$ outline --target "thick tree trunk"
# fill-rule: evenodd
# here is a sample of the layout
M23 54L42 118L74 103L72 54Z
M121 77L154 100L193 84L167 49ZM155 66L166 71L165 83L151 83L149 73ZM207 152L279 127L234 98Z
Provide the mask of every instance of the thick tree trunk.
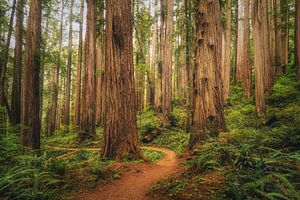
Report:
M300 0L296 0L295 5L295 60L297 72L298 81L300 81Z
M222 72L223 90L223 94L224 102L228 99L230 88L230 68L231 64L230 60L231 48L231 0L227 0L226 3L226 21L225 38L224 43L225 41L224 47L225 51L224 56L222 67L223 73Z
M238 0L238 17L237 40L237 49L236 68L236 77L237 81L241 81L243 80L244 62L244 57L243 52L244 54L244 20L244 0Z
M104 122L104 144L102 150L102 154L103 158L115 159L130 158L141 158L140 148L138 142L136 112L136 98L134 78L133 53L132 38L132 25L131 4L131 0L107 0L106 5L106 12L105 65L105 82L106 86L105 95L106 104Z
M266 108L268 91L268 87L271 65L269 43L269 30L268 23L269 25L268 18L268 5L267 1L263 0L254 0L252 4L252 14L254 37L254 58L255 80L255 90L256 110L259 116L263 116L266 112Z
M224 112L222 94L221 88L222 84L221 77L221 9L219 0L198 0L196 6L196 45L195 54L196 61L195 65L194 86L193 124L192 133L189 144L190 149L206 138L206 131L224 131L226 128L224 117Z
M71 84L71 75L72 57L72 48L73 42L72 44L73 30L72 26L73 20L73 8L74 0L71 0L69 10L70 11L69 16L69 36L68 47L67 66L67 76L66 85L65 98L64 111L63 124L68 125L70 124L70 102Z
M78 55L77 68L76 87L75 106L74 121L74 125L78 127L80 123L80 119L81 113L80 115L81 107L81 88L82 68L82 51L83 47L82 42L83 44L83 38L82 34L83 30L83 20L84 4L84 0L81 0L80 13L79 32L79 38Z
M252 83L251 82L251 72L250 53L250 28L249 5L249 0L244 0L244 36L243 34L244 41L243 58L244 56L243 75L243 81L244 95L246 98L250 98L251 96Z
M60 37L58 55L57 62L55 70L55 77L53 85L52 103L51 110L51 111L49 119L48 131L47 135L49 136L50 135L59 127L58 124L57 118L58 112L58 103L59 83L59 74L61 62L62 41L63 37L63 19L64 13L63 15L64 9L64 0L62 0L61 3L61 7L60 26Z
M18 0L17 5L16 18L15 33L14 31L15 39L14 60L14 71L13 75L12 94L11 111L12 121L12 125L16 125L20 123L21 105L21 90L22 68L22 57L23 35L23 29L24 7L24 0Z
M41 31L41 21L42 9L40 0L30 0L30 8L28 22L28 31L26 35L25 57L24 68L24 72L22 94L21 126L22 144L25 146L31 147L35 149L39 149L40 147L40 86L40 53Z
M12 34L13 26L13 22L16 5L16 0L14 0L12 5L12 9L9 24L7 38L6 42L5 47L2 53L2 57L0 59L0 135L6 132L6 118L7 116L5 110L6 108L9 117L10 115L10 111L9 107L7 103L6 88L5 90L6 84L6 75L7 67L9 52L9 48Z
M96 101L96 15L97 17L96 10L96 0L87 0L87 22L85 44L85 63L84 80L82 96L82 113L80 123L80 131L84 133L85 137L82 139L95 138L96 134L95 129L96 109L95 111Z
M173 0L162 0L164 1L163 8L164 16L164 20L162 20L163 26L164 24L162 45L163 50L162 55L163 53L162 68L162 102L163 122L168 125L169 120L172 110L172 61L173 39L172 34L173 30Z

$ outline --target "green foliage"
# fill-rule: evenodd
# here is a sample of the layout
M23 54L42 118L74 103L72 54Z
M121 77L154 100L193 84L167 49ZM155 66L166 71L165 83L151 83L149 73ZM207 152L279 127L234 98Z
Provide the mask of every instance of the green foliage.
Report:
M163 152L149 149L145 148L141 151L143 151L143 155L146 160L153 163L154 162L158 160L159 160L165 156L165 154Z
M27 167L16 167L7 171L4 176L0 180L0 194L5 196L11 199L22 199L26 200L30 199L37 200L49 199L53 199L62 185L62 180L58 179L54 174L47 172Z
M163 128L162 121L162 117L160 114L156 114L153 110L145 110L139 113L138 118L138 128L140 135L141 140L146 136L149 135L153 137L153 141L148 145L153 145L165 147L169 148L175 151L177 155L181 155L184 151L187 145L189 136L185 131L185 116L186 114L182 108L174 108L173 115L169 126Z

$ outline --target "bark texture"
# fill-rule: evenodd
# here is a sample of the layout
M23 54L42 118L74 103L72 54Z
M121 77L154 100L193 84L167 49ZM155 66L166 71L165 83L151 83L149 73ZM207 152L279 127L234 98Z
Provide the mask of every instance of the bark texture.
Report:
M23 29L24 7L24 0L18 0L17 5L16 18L15 33L14 31L15 39L14 60L14 71L13 75L12 96L11 109L12 123L14 125L16 125L20 123L21 106L21 89L22 67L22 57L23 35Z
M221 77L221 23L221 13L220 2L217 0L198 0L196 6L196 31L195 68L193 84L194 82L194 100L192 117L193 121L193 125L192 134L190 139L189 148L193 148L198 143L205 139L206 132L215 131L223 131L226 129L224 117L224 112L222 94L221 88L222 84Z
M223 90L223 94L224 102L228 99L230 87L230 69L231 61L230 63L231 44L231 0L227 0L226 3L226 23L225 34L224 43L225 41L224 48L225 52L224 54L224 58L221 60L223 61L222 66L222 72Z
M70 105L71 87L71 76L72 58L72 49L73 41L72 43L73 31L73 25L72 27L73 19L73 10L74 0L72 0L70 1L69 14L69 37L68 46L67 65L67 74L66 87L65 96L64 113L63 124L68 125L70 124Z
M74 125L78 127L80 123L80 119L81 113L80 115L81 105L81 89L82 83L81 85L82 79L82 56L83 44L82 46L83 40L83 20L84 4L84 0L81 0L80 11L79 33L79 40L78 53L77 68L76 87L75 106L74 121Z
M250 98L251 96L252 85L251 80L251 72L250 53L250 28L249 5L249 0L245 0L244 3L244 36L243 34L244 41L243 58L244 56L243 75L243 81L244 95L246 98Z
M42 9L40 0L30 0L30 8L28 22L28 31L26 35L25 57L24 68L24 72L22 94L21 126L22 142L23 146L31 147L35 149L40 149L40 53L41 31L41 19Z
M106 103L104 121L104 144L102 150L102 154L103 158L115 159L130 158L137 158L141 157L140 148L138 142L136 112L136 98L134 76L133 56L132 33L132 29L131 0L108 0L106 3L106 20L105 53L105 82L106 86L105 91L105 99Z
M255 90L256 110L259 116L265 115L266 111L267 98L268 90L269 78L271 66L270 53L269 49L270 45L269 44L268 9L268 5L267 1L261 0L253 0L252 5L252 13L254 37L254 56L255 86Z
M243 56L244 50L244 2L245 4L244 0L238 0L238 12L237 37L237 48L236 67L236 80L238 81L242 81L243 79L244 58L244 54Z
M172 35L173 29L173 0L163 0L162 8L163 16L162 23L164 27L163 29L162 36L163 34L161 43L162 47L162 99L162 103L163 121L166 125L169 121L169 120L172 110L172 61L173 39Z
M95 138L96 132L95 134L95 130L96 108L95 110L96 102L96 15L97 17L96 10L96 0L87 0L87 23L85 41L85 58L84 79L82 97L82 107L80 125L80 129L81 133L85 136L81 139Z

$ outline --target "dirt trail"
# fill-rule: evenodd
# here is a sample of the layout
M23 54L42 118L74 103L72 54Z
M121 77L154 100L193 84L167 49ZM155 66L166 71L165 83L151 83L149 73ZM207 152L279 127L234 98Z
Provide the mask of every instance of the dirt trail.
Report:
M74 199L77 200L152 200L152 198L145 195L157 181L172 175L180 170L180 164L179 160L174 152L168 149L157 147L146 147L144 148L161 151L161 152L165 153L165 157L155 163L141 163L134 166L136 170L122 172L121 178L119 179L103 185L101 185L95 189L86 193L81 194ZM95 150L97 149L91 148L88 150Z

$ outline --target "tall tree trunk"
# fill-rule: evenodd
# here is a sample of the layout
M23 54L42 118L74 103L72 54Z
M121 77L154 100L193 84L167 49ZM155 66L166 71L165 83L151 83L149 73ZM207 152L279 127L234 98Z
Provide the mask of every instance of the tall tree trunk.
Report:
M163 46L162 75L162 104L163 118L163 122L168 125L169 120L172 110L172 61L173 39L172 35L173 29L173 0L164 0L164 3L162 8L164 13L164 18L162 22L164 26L163 33L162 48Z
M6 122L6 116L5 107L9 117L10 115L10 110L7 103L5 85L6 87L6 75L9 52L9 48L12 34L13 27L13 23L16 5L16 0L14 0L12 5L12 9L9 24L7 38L4 50L3 50L1 59L0 60L0 108L0 135L4 133L5 133L6 127L5 128Z
M103 110L104 87L104 58L105 60L104 53L104 23L103 23L105 18L104 13L104 7L102 10L102 7L99 11L98 15L98 19L101 23L97 27L99 31L98 31L96 49L96 100L96 123L100 125L101 124L102 126L103 118Z
M244 95L246 98L250 98L251 96L252 83L251 82L251 72L250 53L250 28L249 5L249 0L244 0L244 36L243 34L244 42L244 47L243 58L244 56L243 75L244 75L243 80Z
M49 127L47 135L49 136L50 135L59 127L58 124L57 118L58 112L58 103L59 83L59 74L61 63L61 54L62 48L63 32L63 28L64 4L64 0L61 0L61 7L60 26L60 33L59 38L60 36L58 55L57 62L55 70L55 77L53 85L52 104L50 117L49 118L49 123L48 127Z
M104 93L102 85L104 84L103 79L103 74L104 64L103 59L104 61L104 56L103 43L102 38L97 42L96 49L97 58L96 59L96 67L97 71L96 80L96 121L97 124L101 124L102 120L103 113L102 100Z
M25 56L24 69L24 73L22 93L22 98L21 123L22 143L24 146L31 147L35 149L39 149L40 147L40 86L40 53L41 31L41 22L42 8L40 0L30 0L30 8L28 22L28 31L26 35Z
M288 0L284 6L284 11L283 13L284 15L282 19L282 53L283 53L282 58L283 59L282 72L285 73L287 72L288 59L289 41L289 14L290 10L289 9L289 5Z
M300 0L296 0L295 5L295 58L297 73L298 81L300 81Z
M150 106L154 106L155 92L155 67L157 59L156 53L157 53L157 29L157 0L155 0L155 4L154 11L155 22L152 27L153 30L151 40L149 41L150 43L149 50L150 48L149 55L149 66L150 64L149 70L147 74L148 81L147 94L147 105Z
M269 10L270 16L269 14L270 32L270 58L272 74L271 73L272 83L273 84L275 78L276 72L276 36L275 18L276 16L274 10L275 12L275 6L276 0L270 0L268 6L269 6Z
M276 43L276 74L281 73L282 73L283 59L283 55L282 48L283 50L282 39L282 25L281 8L281 0L274 0L276 1L275 8L275 27L276 33L275 31Z
M222 76L223 86L223 94L224 102L228 99L230 87L230 68L231 64L230 60L231 48L231 0L227 0L226 3L226 21L225 38L225 42L224 46L225 50L224 59L222 59L224 63L222 68L223 70Z
M78 53L77 70L76 87L75 106L74 121L74 125L78 127L80 123L80 119L81 101L81 88L82 68L82 52L83 46L82 48L83 38L82 34L83 30L83 20L84 4L84 0L81 0L80 13L79 32L79 40Z
M190 149L206 138L205 131L224 131L226 128L224 117L224 112L222 94L221 88L222 84L221 77L221 15L220 0L197 0L196 9L196 45L195 54L196 61L195 65L194 86L193 125L192 134L190 138L189 147Z
M164 23L165 19L164 14L164 0L160 0L160 18L159 37L159 41L158 58L158 62L156 67L155 88L155 108L154 108L156 112L162 112L162 75L163 57L162 59L163 51L163 44L164 38L163 40Z
M74 0L71 0L69 10L70 11L69 16L69 34L68 49L67 68L67 74L65 100L65 106L64 113L63 124L68 125L69 125L70 121L70 102L71 84L71 75L72 57L72 45L73 45L72 41L73 27L72 29L73 17L73 8Z
M192 119L193 93L193 72L192 61L191 63L192 58L191 53L192 53L191 49L191 41L194 41L191 39L192 31L191 24L193 20L192 19L191 9L192 5L192 0L186 0L184 1L185 5L185 27L186 31L185 36L186 49L185 50L185 59L186 57L185 63L186 67L187 87L187 105L186 103L187 109L187 118L186 131L189 132L191 131L192 123Z
M15 39L14 60L14 71L13 75L12 94L11 111L12 121L12 125L16 125L20 123L21 103L21 90L22 68L22 57L23 35L23 29L24 7L24 0L18 0L17 5L16 18L15 33L14 31Z
M238 5L238 1L236 2L235 11L235 33L234 50L234 65L232 75L232 80L235 85L237 82L237 75L236 77L237 71L237 64L238 48L238 25L239 21L238 14L239 16L238 12L239 14Z
M138 142L136 112L136 98L134 78L133 53L132 38L132 25L131 4L131 0L124 0L120 1L116 0L107 0L106 7L106 12L105 65L105 80L106 88L105 97L106 101L104 125L104 144L102 150L102 154L103 158L117 159L128 158L137 158L141 157L140 148Z
M96 0L87 0L87 23L85 41L85 63L84 80L82 96L82 113L80 123L80 131L84 133L85 137L81 139L95 138L96 135L95 130L95 123L96 113L95 109L96 103L96 15L97 17L96 10Z
M41 126L41 130L43 130L43 111L44 103L43 105L44 93L44 88L45 70L45 60L46 56L47 48L49 25L49 17L47 17L45 27L44 33L43 31L42 36L42 42L41 46L42 50L41 61L40 80L40 112ZM49 111L46 112L46 119L45 128L47 134L48 128L48 123ZM50 16L50 12L46 14ZM47 111L49 108L47 105L47 107Z
M268 6L267 1L263 0L254 0L252 3L252 14L254 37L254 58L255 80L255 90L256 110L259 116L263 116L266 112L266 108L268 89L269 70L271 65L270 57L269 44L268 10Z
M237 43L237 56L236 61L237 59L236 68L236 77L237 81L242 81L243 79L244 57L243 52L244 54L244 0L238 0L238 20Z

